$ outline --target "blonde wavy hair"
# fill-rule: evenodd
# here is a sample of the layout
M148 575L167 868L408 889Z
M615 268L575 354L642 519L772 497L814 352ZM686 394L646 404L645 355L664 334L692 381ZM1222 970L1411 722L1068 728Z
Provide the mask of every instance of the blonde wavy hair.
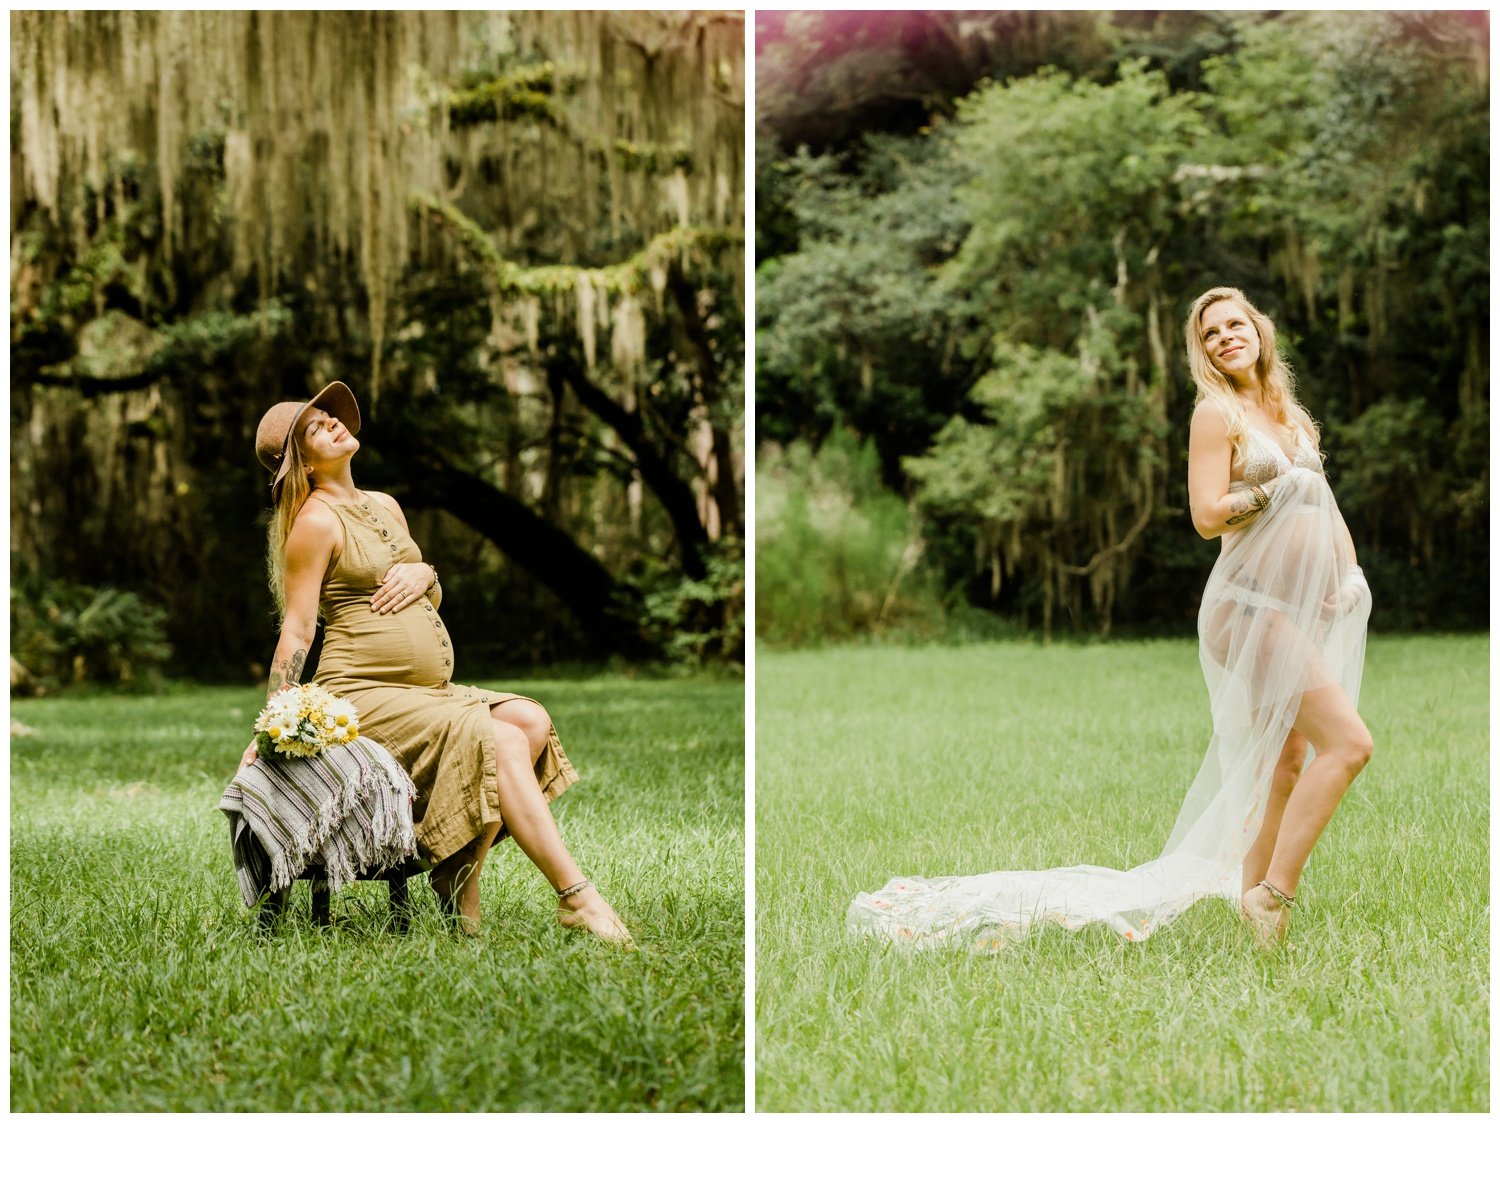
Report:
M276 606L278 618L284 618L286 605L284 571L286 543L296 519L311 492L311 486L301 455L296 433L294 430L287 441L286 454L290 461L288 470L273 498L273 506L268 529L266 563L269 581Z
M1225 416L1235 464L1243 462L1250 429L1246 404L1236 391L1232 382L1215 364L1205 348L1201 331L1201 315L1211 304L1230 300L1242 307L1257 332L1261 348L1254 370L1272 421L1290 430L1301 429L1309 438L1316 453L1321 454L1318 426L1296 396L1294 374L1279 350L1275 325L1271 318L1254 306L1240 289L1221 285L1205 292L1191 304L1185 327L1185 338L1191 373L1198 390L1195 404L1214 403Z

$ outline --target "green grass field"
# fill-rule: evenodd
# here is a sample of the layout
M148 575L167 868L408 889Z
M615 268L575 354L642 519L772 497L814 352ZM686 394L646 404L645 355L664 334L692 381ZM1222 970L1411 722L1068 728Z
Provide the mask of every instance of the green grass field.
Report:
M13 703L12 714L36 733L12 740L11 1084L14 1111L123 1111L740 1110L744 1104L744 858L743 685L732 681L649 681L604 676L584 681L496 681L546 703L583 780L558 801L556 814L575 856L629 922L640 948L625 954L556 927L550 887L511 842L493 852L482 875L485 936L469 941L447 933L425 881L414 882L415 921L407 936L388 935L385 885L360 882L334 897L334 927L313 928L304 882L279 933L262 937L238 893L218 798L233 771L262 698L252 689L184 688L156 698L62 698Z
M1209 715L1195 645L1185 640L1042 648L1024 644L929 649L865 648L758 656L756 726L757 1110L1234 1111L1488 1110L1488 638L1481 637L1373 638L1367 659L1362 711L1375 738L1376 754L1327 829L1304 876L1288 947L1257 953L1226 902L1204 901L1149 941L1133 946L1100 926L1073 935L1053 926L994 956L953 949L912 952L845 935L844 914L855 892L878 888L894 875L944 875L1086 863L1124 868L1158 855L1210 737Z

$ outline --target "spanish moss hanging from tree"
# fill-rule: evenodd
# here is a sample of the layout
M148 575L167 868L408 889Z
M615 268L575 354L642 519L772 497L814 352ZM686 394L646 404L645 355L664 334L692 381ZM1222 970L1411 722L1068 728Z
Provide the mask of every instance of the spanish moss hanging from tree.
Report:
M266 643L268 616L255 517L267 499L249 439L264 406L340 377L353 385L369 420L360 480L389 488L417 513L413 533L473 589L454 590L455 629L497 658L674 650L702 659L737 656L742 609L743 17L716 13L201 13L34 12L13 14L12 363L13 569L18 579L125 585L163 604L187 668L247 667Z

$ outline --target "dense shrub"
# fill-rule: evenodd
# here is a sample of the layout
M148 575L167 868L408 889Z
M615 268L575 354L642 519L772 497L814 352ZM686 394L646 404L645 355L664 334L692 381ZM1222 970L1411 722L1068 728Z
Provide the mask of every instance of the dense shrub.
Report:
M91 683L120 686L155 686L160 681L160 667L173 653L165 634L166 612L132 592L57 581L17 580L11 586L11 655L23 670L19 683L13 668L12 685L40 692L66 684Z
M743 543L737 539L726 539L708 549L706 576L700 580L677 575L644 594L647 637L661 649L670 663L691 667L726 664L737 670L743 666L745 635L745 568Z
M905 502L881 484L876 446L836 429L817 451L798 441L785 448L764 444L758 458L756 500L756 635L774 644L794 646L898 631L938 632L942 625L942 607L921 564L923 547L917 520Z

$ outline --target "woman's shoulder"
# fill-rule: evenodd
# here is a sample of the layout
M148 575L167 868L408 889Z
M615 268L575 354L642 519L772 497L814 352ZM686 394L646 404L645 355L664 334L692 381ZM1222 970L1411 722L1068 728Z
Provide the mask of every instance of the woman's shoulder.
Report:
M305 499L294 520L294 527L305 524L312 528L332 528L338 525L338 519L330 502L313 492Z
M1229 416L1222 402L1209 396L1200 395L1195 399L1192 417L1192 430L1204 434L1219 434L1227 436L1230 425Z
M331 505L314 493L308 497L297 513L289 533L289 540L316 542L337 542L341 529L341 524Z

